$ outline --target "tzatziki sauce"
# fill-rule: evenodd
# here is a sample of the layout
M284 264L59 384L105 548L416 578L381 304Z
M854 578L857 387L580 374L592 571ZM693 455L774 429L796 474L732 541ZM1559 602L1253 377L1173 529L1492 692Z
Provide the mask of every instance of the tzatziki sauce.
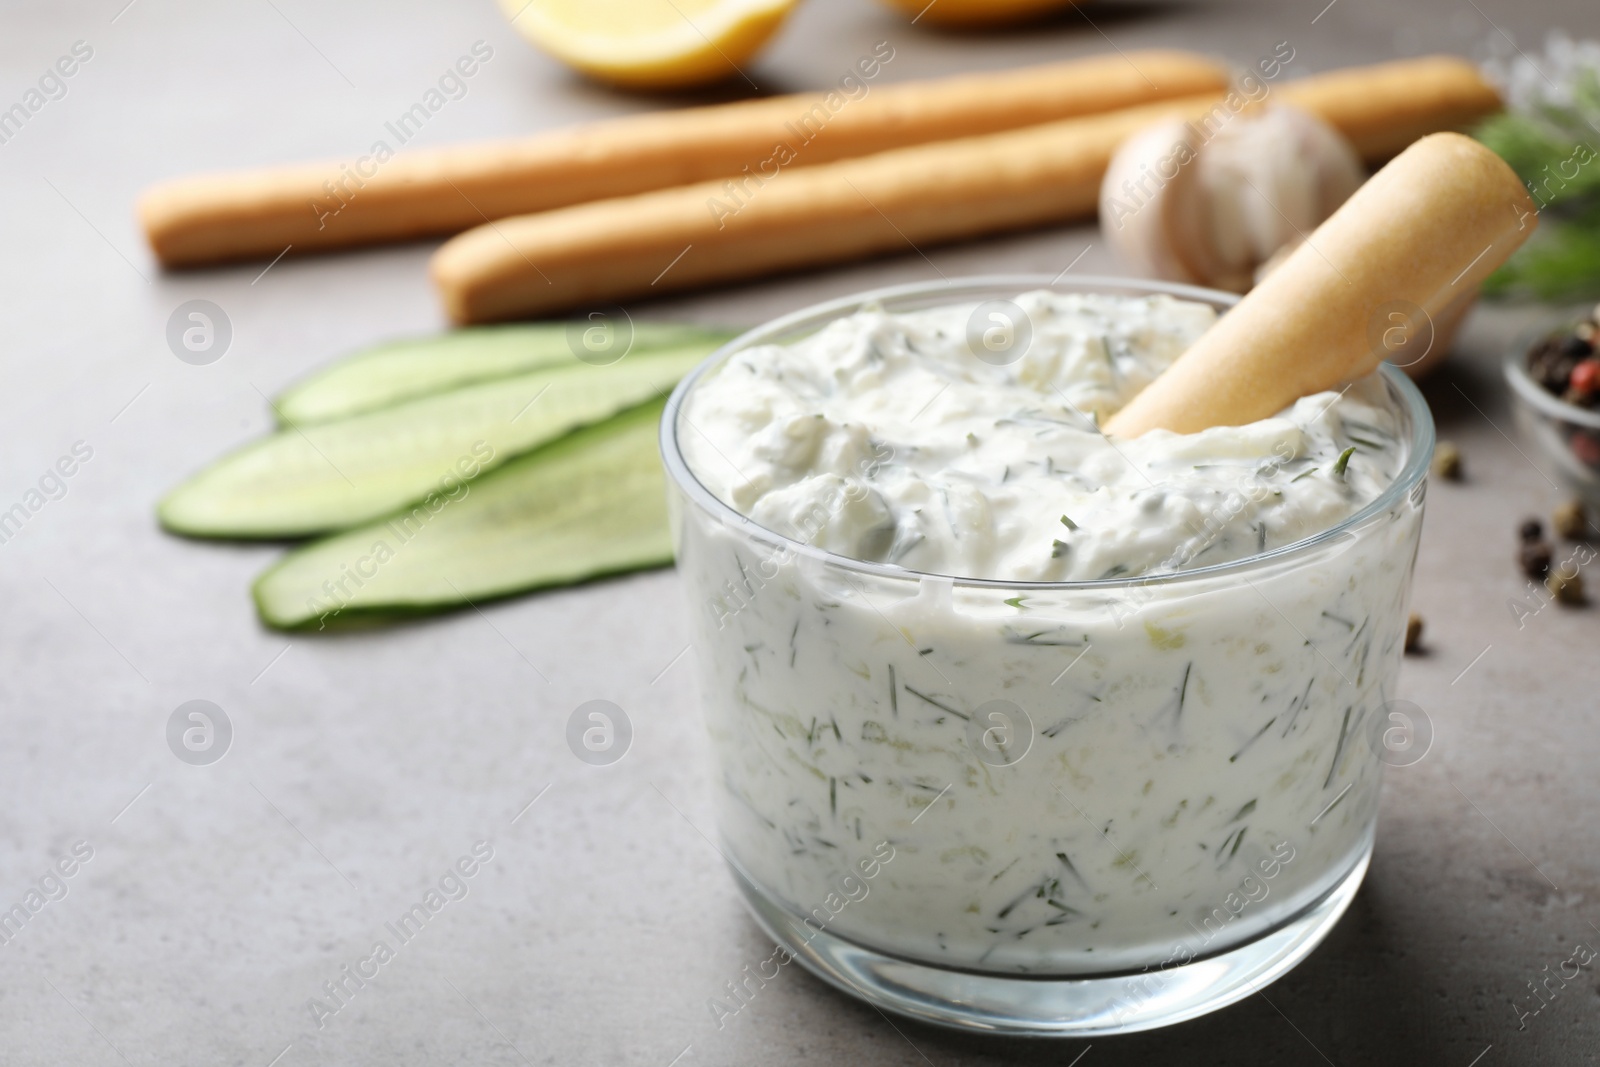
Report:
M1216 318L1210 305L1169 297L1037 291L1012 298L1027 339L1012 358L982 358L973 345L975 302L900 313L865 307L796 341L737 349L693 383L675 416L682 459L710 498L674 500L679 567L688 587L727 856L747 883L808 924L882 952L946 966L1011 974L1071 975L1162 968L1254 939L1320 899L1369 853L1381 765L1370 739L1393 695L1420 522L1420 492L1349 524L1383 494L1408 460L1409 434L1394 390L1376 375L1248 425L1112 441L1096 428L1168 367ZM892 853L860 899L849 891L855 863ZM1338 535L1282 552L1344 523Z

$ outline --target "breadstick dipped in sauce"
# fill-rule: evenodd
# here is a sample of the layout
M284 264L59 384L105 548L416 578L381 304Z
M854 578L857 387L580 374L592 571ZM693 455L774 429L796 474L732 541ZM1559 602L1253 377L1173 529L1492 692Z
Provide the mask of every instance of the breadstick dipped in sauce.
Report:
M1112 437L1133 438L1156 428L1189 434L1215 426L1241 425L1276 414L1303 396L1340 387L1367 374L1392 355L1400 363L1419 357L1408 344L1426 345L1432 318L1462 293L1472 291L1525 241L1537 224L1536 208L1519 178L1499 156L1470 137L1441 132L1418 140L1370 179L1284 262L1193 344L1172 366L1109 420L1104 430Z

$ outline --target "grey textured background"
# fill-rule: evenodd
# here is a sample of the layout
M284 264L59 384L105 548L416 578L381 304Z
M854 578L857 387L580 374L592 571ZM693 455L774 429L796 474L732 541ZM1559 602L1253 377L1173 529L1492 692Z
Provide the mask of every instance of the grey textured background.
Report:
M181 542L156 530L152 502L194 468L270 426L263 397L353 346L441 327L421 246L164 277L143 248L130 208L140 186L187 170L357 154L477 39L491 43L495 58L424 131L428 143L496 136L662 105L583 84L520 42L489 1L314 3L310 0L8 2L0 20L0 105L8 105L79 39L95 56L0 154L0 509L81 439L94 456L0 553L0 901L9 906L79 839L95 855L0 954L0 1064L509 1064L1082 1063L1581 1063L1600 1052L1599 976L1589 968L1519 1033L1512 1001L1582 942L1599 947L1595 610L1545 610L1520 629L1506 603L1523 589L1511 560L1514 520L1557 499L1496 427L1510 429L1494 360L1530 310L1477 312L1455 361L1428 388L1444 434L1463 446L1470 479L1433 487L1414 602L1428 620L1428 655L1408 660L1401 691L1428 711L1438 737L1425 761L1389 774L1374 866L1354 909L1311 959L1263 996L1170 1031L1081 1045L984 1040L896 1024L789 968L721 1031L706 1007L725 981L770 953L698 828L710 832L708 776L676 577L667 571L529 598L383 632L292 640L257 626L245 590L277 550ZM811 0L750 72L766 91L823 86L879 39L897 48L885 79L1018 64L1121 47L1179 44L1247 61L1290 40L1298 73L1438 49L1476 54L1502 30L1531 47L1553 26L1594 31L1592 0L1374 0L1102 5L1029 30L962 39L911 26L866 0ZM738 325L864 287L936 276L927 258L901 258L664 302L640 313ZM447 909L320 1030L306 1004L477 840L493 841L494 858ZM1087 226L928 252L942 273L1060 269L1093 242L1078 271L1118 270ZM609 769L580 764L562 741L567 714L593 697L617 701L635 723L633 751ZM220 703L236 728L231 752L209 768L179 763L163 740L168 714L193 697ZM172 308L196 296L221 304L235 328L231 351L211 367L180 364L162 338Z

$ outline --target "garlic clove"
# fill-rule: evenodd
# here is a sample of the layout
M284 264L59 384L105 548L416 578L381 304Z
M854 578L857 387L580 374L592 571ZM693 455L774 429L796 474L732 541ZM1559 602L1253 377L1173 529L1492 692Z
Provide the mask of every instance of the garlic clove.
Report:
M1194 160L1194 132L1189 123L1179 120L1166 120L1148 127L1125 142L1113 158L1102 181L1099 204L1101 228L1108 245L1139 271L1163 279L1196 283L1200 281L1184 261L1169 233L1185 212L1175 212L1174 184L1187 184L1189 164Z
M1268 274L1359 187L1366 175L1358 156L1341 134L1316 117L1291 106L1271 104L1238 112L1218 126L1168 119L1131 137L1116 153L1101 184L1100 220L1107 243L1136 270L1159 278L1243 292ZM1456 332L1477 296L1466 292L1434 316L1432 342L1424 356L1403 368L1415 379L1424 376L1447 356Z
M1165 121L1129 139L1114 156L1101 187L1101 220L1108 242L1136 267L1162 278L1243 291L1249 287L1257 267L1286 244L1316 227L1363 182L1365 172L1354 150L1337 131L1311 114L1288 106L1271 104L1233 114L1219 125Z

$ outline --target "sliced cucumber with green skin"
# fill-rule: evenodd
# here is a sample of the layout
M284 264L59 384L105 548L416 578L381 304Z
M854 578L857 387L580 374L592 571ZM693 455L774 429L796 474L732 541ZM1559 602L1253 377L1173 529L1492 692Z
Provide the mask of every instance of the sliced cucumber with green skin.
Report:
M580 362L573 350L587 340L583 322L527 324L464 329L437 337L409 339L380 345L351 355L283 391L273 403L281 425L307 425L344 418L470 384ZM590 362L604 360L606 345L616 345L631 358L646 355L699 353L704 357L734 336L734 332L686 325L640 323L623 327L631 332L631 341L614 333L597 334L591 346L601 350Z
M564 437L457 488L454 498L439 494L411 508L292 551L257 580L252 591L262 621L275 628L319 630L329 626L444 609L621 572L666 565L672 561L664 478L656 438L664 402L659 399Z
M666 394L701 358L698 353L630 358L604 368L576 363L470 386L330 423L285 429L223 458L172 492L158 507L160 522L171 531L188 535L229 538L290 538L324 533L373 520L435 492L448 492L454 486L575 429Z

